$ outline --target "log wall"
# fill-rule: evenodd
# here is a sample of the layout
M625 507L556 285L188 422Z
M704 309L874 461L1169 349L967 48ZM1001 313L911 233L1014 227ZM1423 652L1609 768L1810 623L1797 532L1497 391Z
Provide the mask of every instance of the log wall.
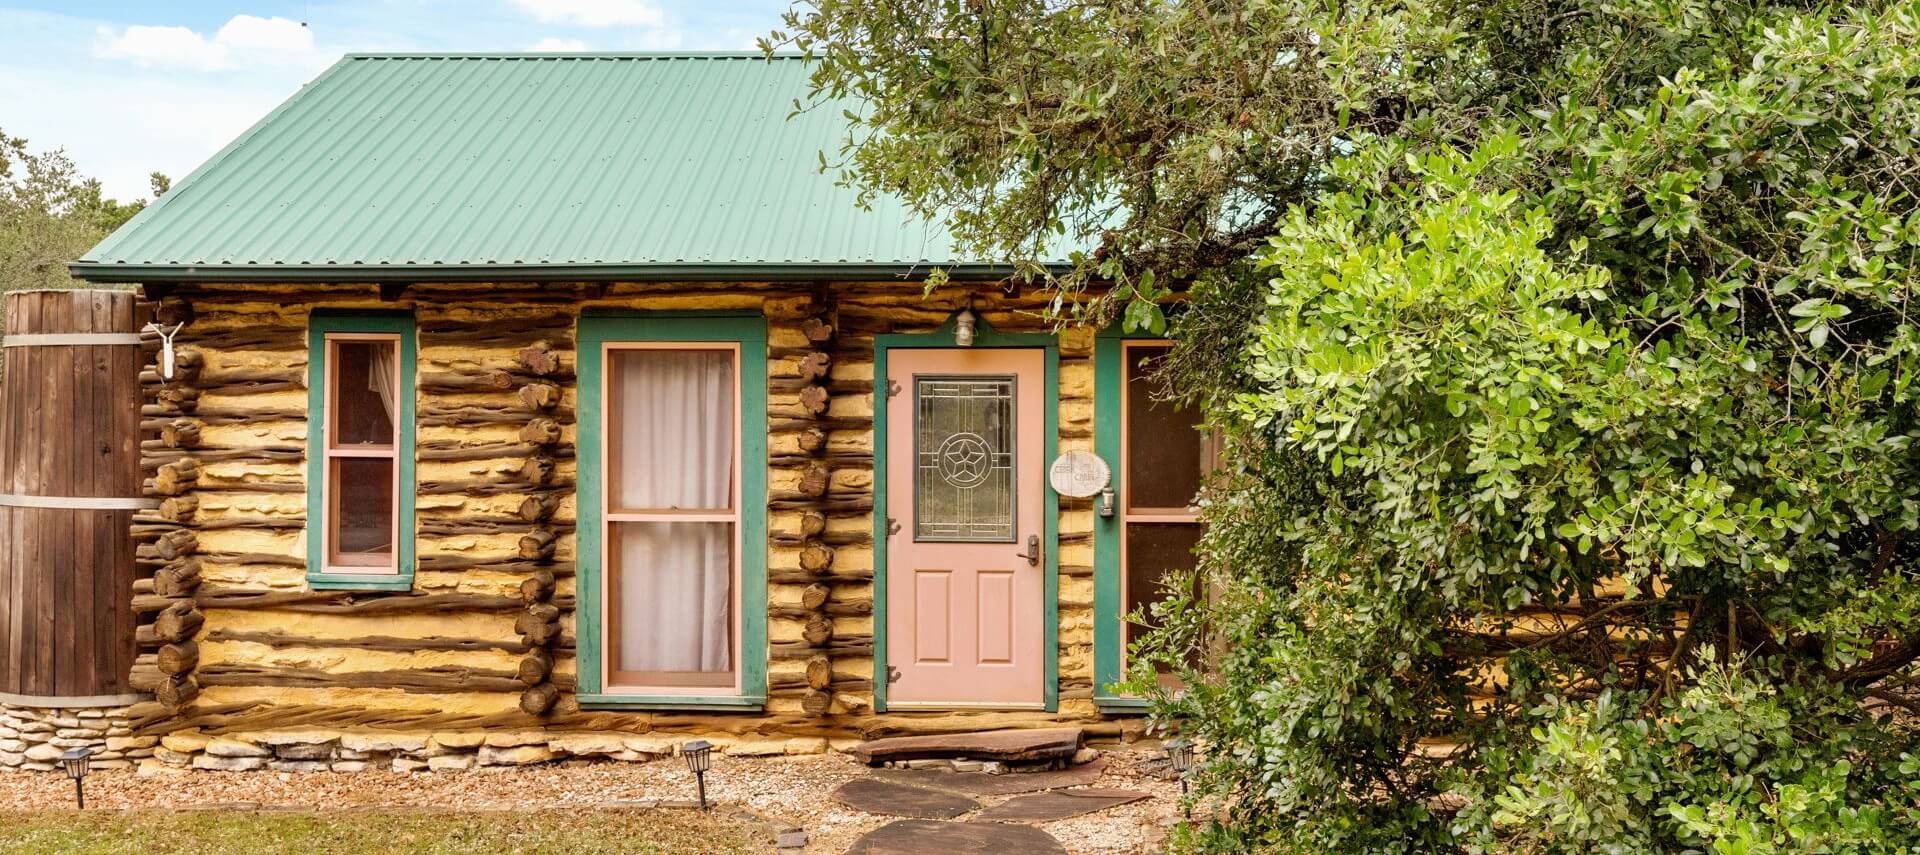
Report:
M873 713L873 337L879 333L932 331L969 300L985 322L1002 331L1045 331L1045 294L952 288L926 295L918 283L627 283L603 285L416 285L386 299L376 285L214 286L180 289L155 308L165 321L183 322L175 380L161 383L148 347L142 444L146 491L163 503L133 521L141 571L134 593L140 651L132 681L159 699L140 719L148 729L202 728L218 731L331 728L429 731L526 728L689 732L732 742L826 736L835 739L1083 721L1110 736L1138 723L1102 722L1092 703L1092 513L1085 502L1064 501L1060 517L1059 712ZM768 319L769 451L768 575L769 702L760 714L580 711L574 700L575 322L588 309L761 311ZM397 593L307 590L304 563L307 321L312 309L411 309L418 330L417 569L413 591ZM1061 335L1060 448L1091 448L1092 332L1074 329Z

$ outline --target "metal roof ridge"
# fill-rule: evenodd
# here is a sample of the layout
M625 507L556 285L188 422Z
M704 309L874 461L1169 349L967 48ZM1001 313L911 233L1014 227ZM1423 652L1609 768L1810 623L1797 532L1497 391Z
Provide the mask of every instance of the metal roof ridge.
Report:
M377 281L425 283L504 281L815 281L823 279L854 279L915 281L940 268L957 280L1005 279L1018 273L1018 263L923 259L915 260L836 262L773 260L733 262L491 263L143 264L74 261L66 264L71 275L89 282L194 282L201 283L264 282L298 282L332 284ZM1042 262L1040 266L1060 273L1071 267L1065 262Z
M781 60L807 59L806 54L794 51L777 51L771 54L756 50L676 50L672 51L360 51L343 53L342 60L407 59L621 59L644 60L706 59L750 59Z

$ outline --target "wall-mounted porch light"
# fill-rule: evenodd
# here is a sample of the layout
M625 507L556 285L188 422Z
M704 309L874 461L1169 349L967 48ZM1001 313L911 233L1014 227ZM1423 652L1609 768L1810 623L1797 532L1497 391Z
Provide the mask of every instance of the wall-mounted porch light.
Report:
M977 324L977 317L969 307L961 311L955 318L954 337L956 345L963 347L969 347L974 344Z

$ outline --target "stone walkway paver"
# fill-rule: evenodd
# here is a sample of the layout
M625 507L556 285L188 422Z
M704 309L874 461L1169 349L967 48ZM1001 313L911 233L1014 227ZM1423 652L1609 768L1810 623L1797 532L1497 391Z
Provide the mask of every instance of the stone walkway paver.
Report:
M992 853L996 855L1066 855L1067 850L1055 839L1043 831L1029 826L995 823L971 823L931 820L905 819L892 822L863 836L847 851L847 855L964 855L968 853Z
M864 776L844 782L832 793L835 802L870 815L911 817L871 829L846 850L847 855L879 855L883 853L911 853L915 855L1066 853L1061 841L1036 825L1081 817L1151 798L1151 793L1127 789L1087 787L1100 780L1108 762L1101 756L1076 766L1045 771L976 771L982 763L976 758L952 758L954 763L917 759L903 763L888 763L895 768L869 768ZM949 744L1002 738L1003 733L940 736ZM917 739L895 740L899 753L916 753L931 748ZM971 796L1013 798L984 806ZM1045 742L1022 734L1031 746ZM999 763L985 764L999 770Z
M839 802L857 810L879 815L928 819L949 819L978 810L983 806L972 798L955 793L867 778L860 778L846 782L834 791L833 796Z
M1010 795L1089 785L1099 780L1107 765L1106 758L1099 758L1087 763L1056 771L1011 773L995 775L982 772L958 772L933 769L878 769L871 772L876 779L914 786L934 788L980 796Z
M1074 817L1149 798L1147 793L1130 790L1106 788L1082 788L1055 790L1018 796L1004 803L987 808L974 817L974 821L989 822L1049 822Z

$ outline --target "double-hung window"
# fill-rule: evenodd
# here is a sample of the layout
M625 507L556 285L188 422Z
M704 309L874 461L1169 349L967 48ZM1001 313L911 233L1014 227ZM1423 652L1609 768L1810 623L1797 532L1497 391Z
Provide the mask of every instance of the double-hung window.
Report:
M392 315L314 315L310 322L307 496L308 579L311 587L386 590L408 590L412 581L412 519L414 346L411 317Z
M599 442L582 441L581 478L582 609L593 618L582 630L582 701L587 704L704 707L756 705L764 699L765 323L757 318L697 317L591 317L581 320L583 424Z
M1096 532L1096 701L1113 708L1134 705L1134 700L1117 696L1110 685L1127 674L1127 650L1150 627L1127 618L1144 614L1171 594L1169 575L1192 568L1195 548L1205 528L1194 504L1206 475L1215 467L1219 451L1216 435L1203 429L1196 411L1169 403L1157 371L1172 346L1165 341L1104 334L1096 345L1096 444L1101 455L1115 464L1117 507L1114 517L1100 520Z

